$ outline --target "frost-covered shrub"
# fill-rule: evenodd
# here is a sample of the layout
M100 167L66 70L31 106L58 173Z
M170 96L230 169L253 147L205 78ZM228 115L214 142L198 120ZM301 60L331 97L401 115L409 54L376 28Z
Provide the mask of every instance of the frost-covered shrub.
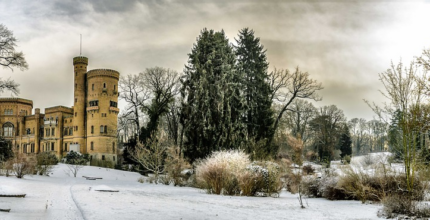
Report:
M245 172L244 172L238 176L239 182L239 186L241 190L241 194L245 196L252 196L257 194L255 193L261 193L264 195L271 195L274 193L279 193L282 188L282 183L280 179L281 173L281 167L276 163L268 161L262 162L254 162L247 166Z
M224 188L226 194L231 194L237 187L234 186L234 182L238 182L236 178L239 174L245 170L246 166L250 163L249 158L244 152L240 151L233 150L231 151L223 151L213 152L210 156L199 163L196 168L196 176L197 184L206 188L209 193L220 194Z
M319 189L320 179L314 176L303 176L300 184L301 188L301 193L306 196L311 197L316 197L314 198L320 197L322 196L320 191Z
M261 162L255 162L251 163L248 156L244 153L240 151L218 151L220 152L215 152L209 157L197 164L196 169L196 182L198 187L206 189L209 193L231 195L236 195L253 196L260 192L263 195L270 195L274 193L279 193L282 187L280 177L282 168L276 163L267 161Z
M284 186L286 189L288 191L294 194L298 192L300 183L302 179L302 175L299 173L294 172L290 172L283 176L285 180L284 185Z

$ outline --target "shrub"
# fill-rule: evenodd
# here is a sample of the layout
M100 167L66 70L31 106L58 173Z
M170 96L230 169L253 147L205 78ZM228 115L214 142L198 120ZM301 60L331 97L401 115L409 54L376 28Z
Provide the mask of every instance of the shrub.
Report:
M298 192L300 183L302 179L302 177L300 173L291 172L283 176L285 180L284 185L287 191L292 192L290 193L294 194Z
M7 169L13 170L17 178L22 178L26 175L30 174L30 175L34 173L36 165L36 160L34 156L30 155L25 155L22 153L14 152L14 157L9 159L7 162Z
M239 185L243 195L256 195L257 192L261 193L266 196L269 196L273 194L279 194L282 188L282 183L280 178L282 173L281 167L276 163L268 161L262 162L254 162L247 167L243 175L239 175Z
M49 175L49 174L52 170L54 165L58 164L59 161L58 160L56 156L51 152L42 152L38 154L37 153L36 160L37 162L36 169L40 176L41 175Z
M347 155L343 157L344 164L350 164L351 162L351 156L349 155Z
M314 174L315 170L312 166L313 165L306 165L302 167L302 173L305 175L309 175Z
M310 197L314 197L317 198L322 196L320 191L319 189L320 179L314 176L303 176L301 181L300 183L301 189L301 193L306 196Z
M188 179L191 175L191 173L189 172L184 172L184 170L192 168L191 167L191 166L183 157L180 153L180 151L179 147L173 146L172 146L167 149L167 153L166 164L165 163L167 173L174 185L175 186L185 186L187 183Z
M230 189L232 188L231 184L238 175L245 170L246 166L250 162L248 156L244 153L240 151L219 151L217 152L213 152L210 156L199 163L196 168L196 178L199 186L203 186L207 189L208 193L221 194L223 188L226 188L226 193L231 193Z
M90 161L90 165L93 166L108 168L109 168L113 169L115 166L113 161L109 160L103 160L95 158L94 158Z

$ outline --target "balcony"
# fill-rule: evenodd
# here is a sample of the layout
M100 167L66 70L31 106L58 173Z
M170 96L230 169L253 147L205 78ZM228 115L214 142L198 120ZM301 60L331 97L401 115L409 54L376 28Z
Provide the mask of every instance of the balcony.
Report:
M99 110L99 106L91 106L89 107L88 108L87 106L86 111Z
M58 123L57 121L53 121L47 120L48 121L44 121L44 125L56 126Z
M113 106L109 107L109 110L112 111L119 113L120 109L119 111L119 108L115 107L111 107Z

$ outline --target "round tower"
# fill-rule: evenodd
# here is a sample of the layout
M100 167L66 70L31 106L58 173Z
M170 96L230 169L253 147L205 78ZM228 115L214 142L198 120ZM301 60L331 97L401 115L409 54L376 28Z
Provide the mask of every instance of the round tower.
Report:
M119 72L107 69L95 69L87 72L87 120L86 124L87 148L87 152L94 158L113 161L115 164L117 160L117 119L119 111L118 104L118 90Z
M73 143L78 145L81 153L87 153L87 150L85 138L85 129L86 107L86 77L88 62L88 58L86 57L81 56L73 58L74 74L74 91L73 124Z

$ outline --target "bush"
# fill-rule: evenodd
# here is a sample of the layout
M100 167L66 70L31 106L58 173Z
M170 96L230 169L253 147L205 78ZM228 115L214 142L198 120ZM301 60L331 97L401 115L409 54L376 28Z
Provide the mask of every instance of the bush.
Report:
M303 176L300 184L301 188L301 193L306 196L315 198L322 197L321 193L319 189L320 181L321 180L314 176Z
M254 196L258 193L262 193L262 195L271 195L274 193L279 193L282 187L280 179L281 169L278 164L271 162L256 162L250 163L248 156L244 153L239 151L221 151L217 152L214 152L211 156L196 164L196 184L198 187L206 189L208 193L231 195L235 195Z
M36 169L39 174L40 175L44 175L48 176L49 174L52 170L54 165L58 164L59 161L58 160L56 156L51 152L42 152L38 154L37 153L36 160L37 162Z
M103 160L95 158L94 158L90 161L90 165L93 166L108 168L109 168L113 169L115 166L114 162L110 160Z
M22 153L14 152L14 157L9 159L6 164L8 170L12 170L15 174L17 178L22 178L26 175L30 175L34 173L36 165L36 158L32 155L25 155Z
M315 170L312 166L313 165L306 165L302 167L302 173L305 175L309 175L314 174Z
M209 193L217 194L221 194L223 188L227 188L228 193L230 194L231 184L238 175L245 170L248 163L249 165L249 157L244 153L240 151L220 151L216 152L213 152L210 156L199 163L196 168L196 178L199 186L204 186Z
M167 173L171 181L173 182L174 186L183 186L187 185L188 180L191 175L191 172L184 172L184 170L190 169L191 165L186 161L180 153L180 151L179 147L173 146L172 146L167 149L167 153L166 164L165 163Z
M344 164L350 164L351 162L351 156L349 155L347 155L343 157L343 160Z

